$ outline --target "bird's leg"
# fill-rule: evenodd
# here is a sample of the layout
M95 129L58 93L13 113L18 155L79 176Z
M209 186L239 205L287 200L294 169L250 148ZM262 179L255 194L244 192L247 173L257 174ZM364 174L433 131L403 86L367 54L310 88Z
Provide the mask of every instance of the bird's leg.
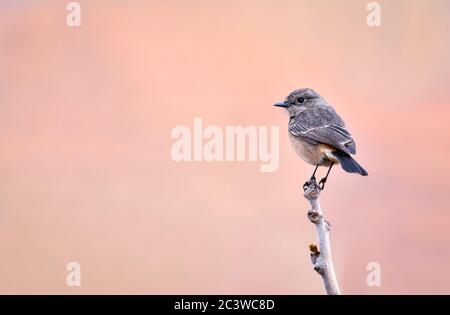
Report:
M317 165L310 179L311 180L315 179L315 174L319 166L320 165Z
M310 176L310 180L304 183L303 188L305 191L306 187L310 186L309 185L309 182L315 180L316 178L315 179L315 174L319 166L318 164L315 168L313 173L311 177Z
M327 178L334 164L334 162L332 162L326 174L326 176L319 181L319 186L321 190L323 190L326 182L327 180Z

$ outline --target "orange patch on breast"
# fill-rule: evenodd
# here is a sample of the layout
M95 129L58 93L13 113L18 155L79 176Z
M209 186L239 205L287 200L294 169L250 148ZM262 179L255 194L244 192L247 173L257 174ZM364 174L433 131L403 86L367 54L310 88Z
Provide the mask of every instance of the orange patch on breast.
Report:
M333 152L335 150L332 146L325 144L320 143L318 144L312 144L306 141L299 137L289 134L290 141L296 152L304 161L310 164L314 165L329 166L331 161L337 163L339 162L334 155Z

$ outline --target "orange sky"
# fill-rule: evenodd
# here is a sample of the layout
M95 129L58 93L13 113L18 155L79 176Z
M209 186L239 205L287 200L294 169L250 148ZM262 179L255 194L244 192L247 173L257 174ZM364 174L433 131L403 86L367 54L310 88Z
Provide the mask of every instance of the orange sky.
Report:
M382 4L382 27L372 29L366 25L366 1L285 1L265 0L197 1L79 1L82 9L82 28L67 28L65 1L0 1L0 237L0 293L227 293L324 294L322 282L311 266L307 245L316 241L315 229L306 218L307 204L299 189L314 169L300 161L288 142L286 113L271 105L296 88L311 87L324 96L343 117L357 144L357 159L371 174L365 178L334 168L320 202L333 226L331 237L336 271L344 294L450 293L450 271L444 267L450 262L450 211L448 203L450 168L446 155L450 152L449 100L450 4L443 0L378 1ZM177 125L192 126L195 117L201 117L206 125L280 126L280 167L276 173L261 173L256 162L216 162L176 163L170 158L171 130ZM82 285L77 289L66 286L66 264L72 261L81 263ZM368 287L366 265L373 261L381 263L382 287Z

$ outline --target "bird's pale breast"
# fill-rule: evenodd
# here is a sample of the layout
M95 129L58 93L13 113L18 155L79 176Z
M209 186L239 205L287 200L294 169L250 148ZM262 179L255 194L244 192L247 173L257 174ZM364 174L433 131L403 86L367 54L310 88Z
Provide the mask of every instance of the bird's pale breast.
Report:
M332 147L328 145L319 143L317 144L312 144L304 140L289 133L289 137L292 145L299 156L306 162L313 165L328 166L332 163L330 162L340 163L334 156Z

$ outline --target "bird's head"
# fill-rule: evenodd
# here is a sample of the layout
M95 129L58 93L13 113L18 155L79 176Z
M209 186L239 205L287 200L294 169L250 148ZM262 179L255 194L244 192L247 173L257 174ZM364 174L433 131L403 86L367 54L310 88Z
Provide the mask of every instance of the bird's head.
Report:
M292 92L286 97L284 102L279 102L274 104L274 106L283 107L287 109L292 116L307 108L317 103L321 99L320 95L313 90L308 88L301 88L303 89L298 89Z

